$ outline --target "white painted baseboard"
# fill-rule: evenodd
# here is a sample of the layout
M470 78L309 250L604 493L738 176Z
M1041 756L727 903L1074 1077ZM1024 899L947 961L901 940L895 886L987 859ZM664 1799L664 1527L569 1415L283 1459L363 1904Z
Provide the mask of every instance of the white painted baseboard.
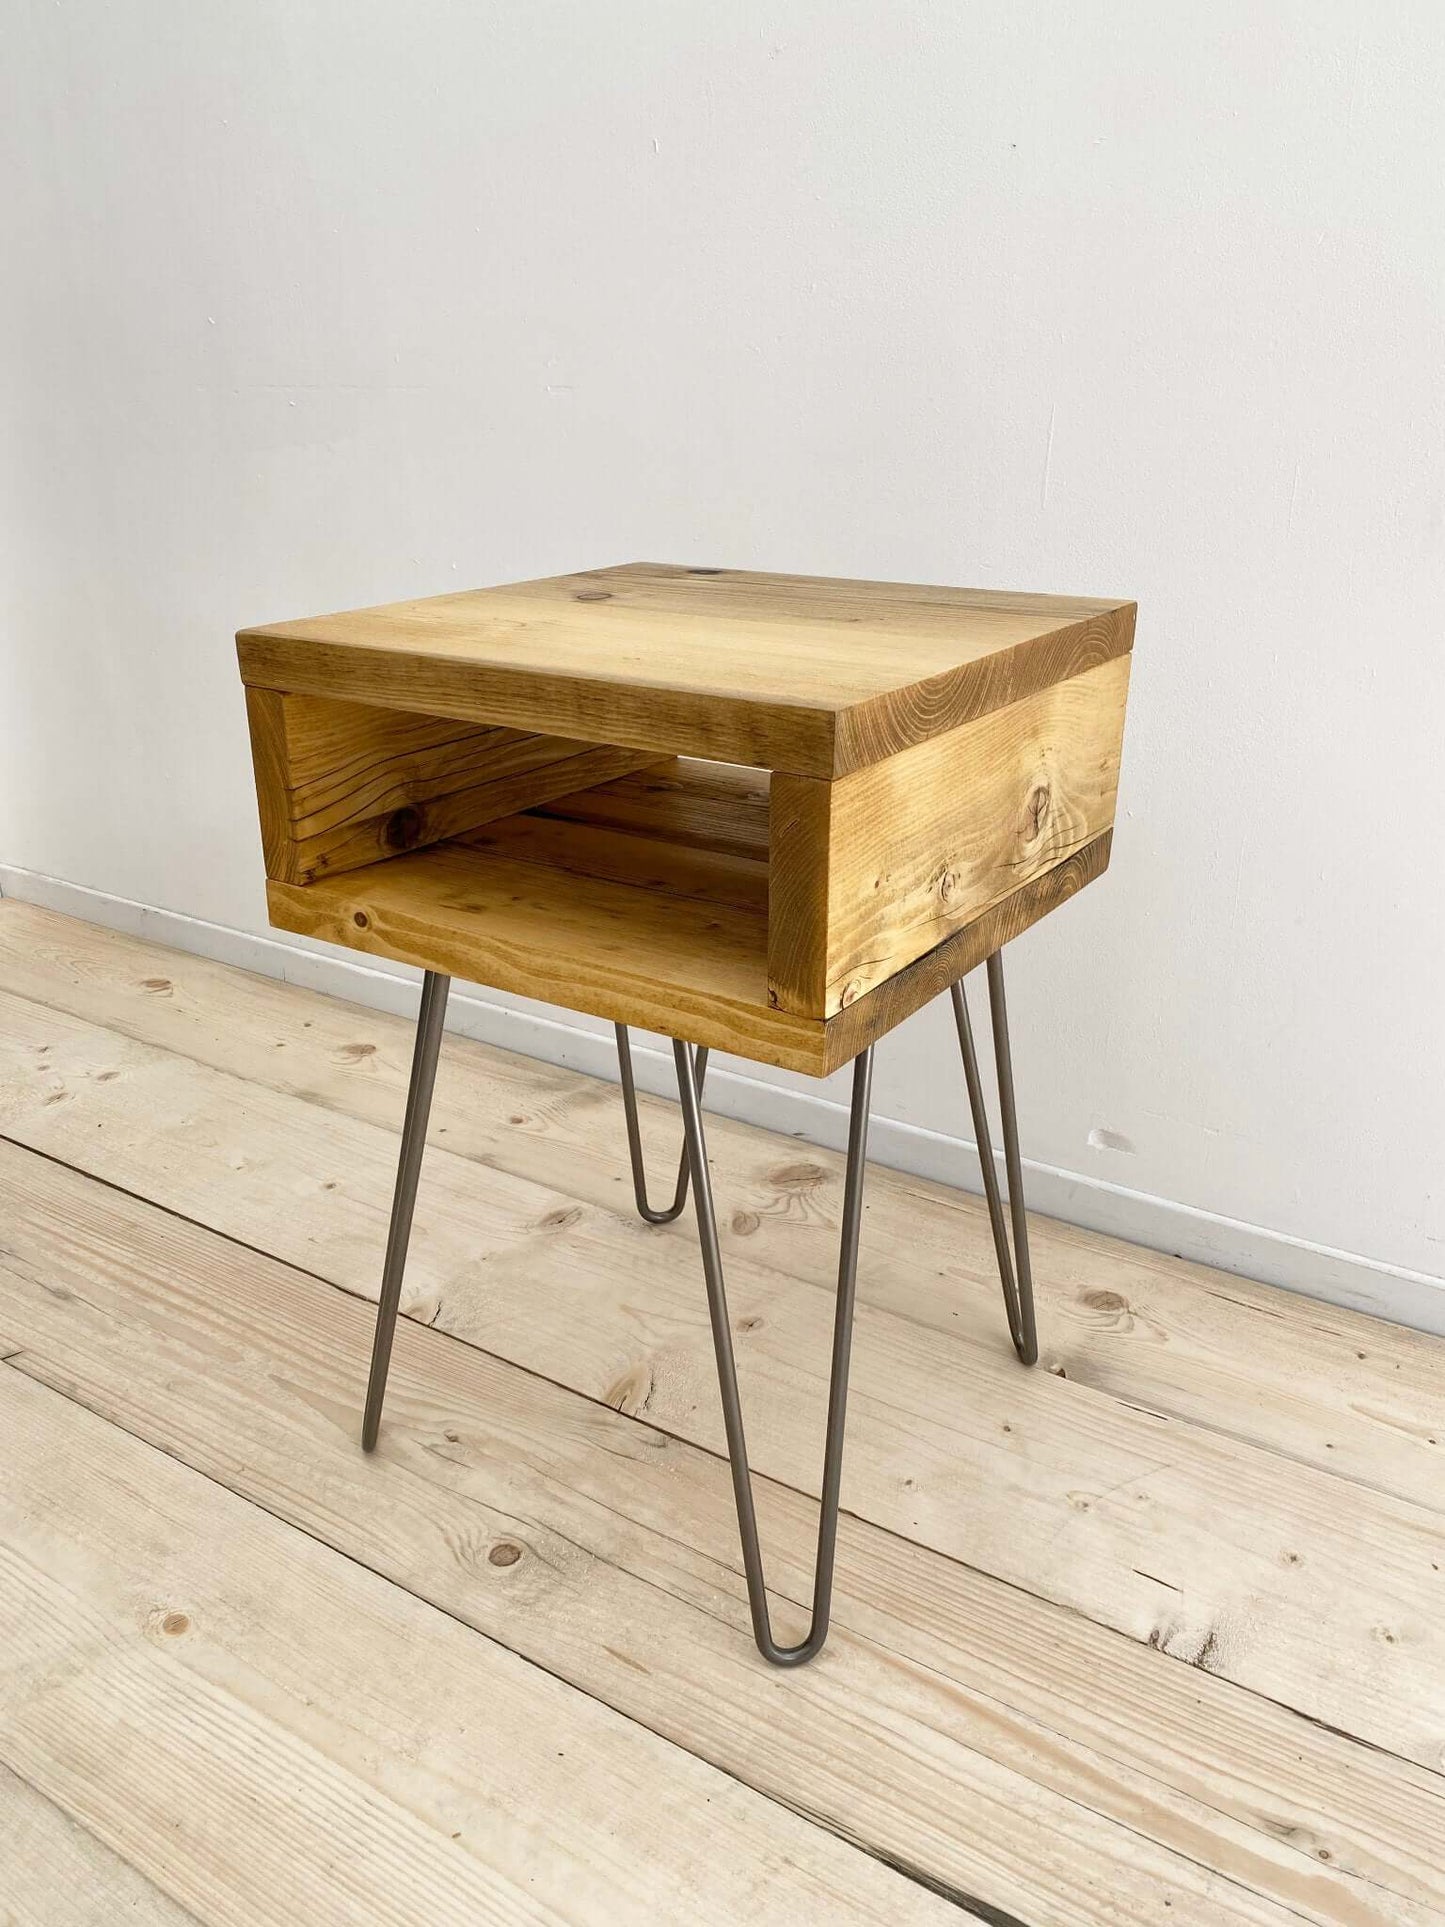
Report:
M1083 1227L1445 1336L1445 1280L1035 1161L1025 1160L1029 1208ZM395 1013L414 1015L418 973L404 966L365 960L304 939L247 932L159 909L13 866L0 865L0 893L172 947ZM449 1001L448 1028L489 1043L615 1081L618 1069L611 1029L579 1018L543 1016L458 987ZM811 1142L841 1149L846 1139L847 1108L825 1097L774 1086L721 1063L708 1070L708 1109ZM870 1157L877 1163L975 1191L980 1190L972 1142L877 1115L870 1129ZM671 1055L639 1038L633 1045L638 1084L661 1094L674 1093Z

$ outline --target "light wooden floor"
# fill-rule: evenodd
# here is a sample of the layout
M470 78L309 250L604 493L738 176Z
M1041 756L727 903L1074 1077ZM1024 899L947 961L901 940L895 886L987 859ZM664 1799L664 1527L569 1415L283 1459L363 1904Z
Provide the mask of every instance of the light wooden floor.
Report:
M617 1089L456 1039L447 1041L381 1450L364 1459L356 1429L409 1052L408 1024L8 902L0 906L0 1911L6 1923L670 1923L1029 1922L1445 1922L1445 1343L1041 1220L1034 1226L1044 1364L1027 1374L1010 1354L982 1211L971 1198L879 1169L870 1173L834 1638L818 1665L780 1676L750 1646L692 1224L653 1231L633 1218ZM784 1631L798 1627L809 1580L840 1180L838 1158L715 1119L711 1133L763 1526ZM647 1105L658 1182L676 1156L676 1109Z

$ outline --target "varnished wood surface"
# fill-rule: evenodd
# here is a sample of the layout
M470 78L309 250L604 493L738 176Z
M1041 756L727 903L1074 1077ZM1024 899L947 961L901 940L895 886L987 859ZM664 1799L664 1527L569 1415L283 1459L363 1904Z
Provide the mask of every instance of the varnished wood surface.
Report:
M497 728L490 728L367 705L249 687L247 703L267 875L295 885L351 870L461 834L490 821L633 771L650 760L640 752Z
M619 848L596 839L548 849L530 819L521 818L515 840L500 827L303 888L273 881L266 886L270 920L276 927L604 1018L623 1022L815 1076L827 1075L890 1030L941 989L1102 873L1109 856L1107 832L1043 876L1022 886L943 944L828 1020L805 1017L772 1006L768 996L766 882L726 857L713 861L700 852ZM587 874L572 869L571 860L588 862Z
M801 1014L830 1017L861 999L1030 881L1070 858L1113 827L1130 660L1126 655L832 783L784 774L773 778L768 978L772 1000Z
M768 773L673 759L424 849L352 872L296 886L274 878L267 885L271 922L284 929L714 1047L814 1075L826 1075L883 1035L941 988L1066 900L1107 866L1110 840L1107 830L1065 856L1050 851L1052 869L1025 881L905 968L893 957L892 974L827 1019L781 1007L771 981L785 950L772 935L784 920L826 955L826 920L811 926L770 879ZM802 873L827 881L829 863L812 864L803 851Z
M0 1757L67 1827L104 1837L86 1879L140 1882L201 1921L344 1917L314 1867L344 1852L351 1919L437 1917L456 1893L508 1919L513 1786L547 1822L527 1864L568 1887L574 1921L624 1919L638 1864L654 1865L665 1918L912 1918L907 1897L1008 1923L1442 1921L1440 1628L1442 1344L1046 1222L1034 1226L1044 1363L1026 1374L1009 1352L977 1201L879 1169L870 1171L835 1642L819 1666L780 1680L751 1654L691 1227L635 1223L615 1090L452 1038L444 1051L389 1419L374 1461L353 1440L411 1026L6 902L0 922L0 1347L7 1441L6 1656L21 1669L0 1724ZM709 1131L765 1532L784 1625L806 1598L840 1177L838 1158L714 1118ZM717 1886L716 1853L689 1854L691 1803L723 1852L758 1871L746 1898ZM592 1763L626 1756L610 1839L594 1828ZM658 1168L676 1152L676 1107L644 1101L644 1129ZM249 1792L265 1762L284 1760L285 1809ZM753 1804L717 1803L675 1764L690 1761ZM187 1785L181 1826L163 1825L178 1773ZM448 1663L417 1674L402 1657L422 1648Z
M1131 602L774 575L640 563L530 582L258 626L237 635L242 674L248 684L318 696L357 700L482 723L823 777L845 774L1129 651L1136 612Z
M580 790L460 838L468 847L543 865L570 875L624 884L650 893L704 899L765 916L769 902L769 773L686 759L664 759L641 772Z
M271 918L277 927L820 1075L910 1011L907 986L977 960L991 924L1019 931L1104 868L1113 826L1133 605L639 565L246 631L240 636ZM649 763L649 781L615 785Z
M556 798L532 812L562 822L647 835L674 845L754 859L766 863L769 853L769 772L714 762L674 759L657 762L644 771Z

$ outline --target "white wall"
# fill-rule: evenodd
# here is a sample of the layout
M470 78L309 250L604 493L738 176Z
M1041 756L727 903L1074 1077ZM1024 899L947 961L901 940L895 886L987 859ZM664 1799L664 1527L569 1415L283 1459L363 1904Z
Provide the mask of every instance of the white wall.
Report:
M135 922L121 899L171 910L167 935L276 966L280 955L224 936L265 927L233 630L242 623L638 557L1134 596L1141 608L1120 823L1110 878L1016 947L1011 980L1025 1140L1039 1203L1293 1283L1437 1322L1428 1279L1445 1269L1439 786L1444 708L1445 37L1436 0L1290 4L808 3L186 0L11 0L1 74L4 431L0 598L0 879L8 890ZM966 1118L942 1008L892 1039L878 1068L885 1156L953 1172ZM827 1135L830 1118L735 1082L723 1102ZM595 1061L573 1033L533 1027L522 1041ZM509 1035L492 1006L470 1006L473 1024Z

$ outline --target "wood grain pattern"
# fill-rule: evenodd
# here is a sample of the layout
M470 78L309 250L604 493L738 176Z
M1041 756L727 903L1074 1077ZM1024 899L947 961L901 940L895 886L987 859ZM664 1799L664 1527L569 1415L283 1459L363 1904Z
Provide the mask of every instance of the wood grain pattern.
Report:
M1329 1473L1046 1372L1019 1372L996 1325L990 1347L873 1308L860 1317L850 1413L849 1507L889 1531L969 1564L1167 1655L1176 1664L1219 1676L1435 1771L1445 1742L1445 1517ZM395 1136L7 997L1 1001L0 1128L8 1136L363 1295L375 1294ZM630 1220L475 1165L434 1144L413 1239L404 1309L422 1321L716 1452L723 1441L711 1385L712 1351L695 1268ZM729 1287L755 1466L806 1491L817 1477L833 1292L750 1263L741 1238L730 1253ZM816 1196L813 1166L792 1148L774 1187L781 1200ZM559 1279L589 1279L585 1319ZM1324 1627L1331 1663L1319 1664Z
M959 665L901 691L886 692L841 714L834 747L834 773L841 776L866 767L1058 683L1078 677L1132 650L1136 608L1133 604L1088 618L1035 644L1017 644L990 657L984 666Z
M643 834L563 821L541 811L512 816L469 833L458 841L467 848L540 866L558 874L624 885L641 892L694 899L733 907L760 919L768 914L769 874L766 860L666 841Z
M829 912L823 1015L851 1004L1029 881L1070 857L1113 825L1130 657L1125 656L855 773L830 786Z
M720 884L702 897L676 894L677 870L659 890L516 858L498 832L485 850L476 839L446 843L350 874L301 887L270 881L267 904L273 925L315 938L704 1044L814 1075L827 1075L937 992L935 987L968 969L1101 873L1107 862L1108 838L1098 838L1073 859L1027 884L910 968L825 1023L771 1007L767 992L767 915L739 905L740 894Z
M764 980L766 917L722 904L588 877L451 842L353 875L299 889L273 882L267 887L271 922L283 928L608 1018L686 1035L698 1028L750 1056L774 1047L822 1056L821 1026L790 1036L766 1008Z
M292 820L289 802L289 760L285 736L285 698L275 690L248 686L245 692L252 763L266 876L286 876L296 871Z
M769 855L769 772L696 759L672 758L651 763L644 771L561 796L532 812L555 821L642 835L677 846L767 862Z
M237 636L243 679L250 684L420 711L470 721L832 778L1124 653L1133 645L1133 603L631 564L617 568L251 628Z
M416 1311L460 1335L454 1302L483 1301L516 1366L404 1323L389 1423L375 1460L353 1447L369 1311L264 1255L279 1233L306 1263L375 1266L411 1025L9 903L0 904L0 983L60 1001L0 1012L17 1052L0 1070L3 1115L39 1120L47 1157L0 1148L0 1326L9 1369L60 1390L437 1606L651 1728L936 1886L965 1911L1015 1923L1299 1919L1355 1927L1442 1922L1441 1773L1351 1740L1280 1704L1303 1678L1397 1713L1417 1733L1416 1676L1433 1665L1408 1622L1380 1617L1363 1645L1360 1586L1404 1614L1393 1565L1407 1545L1379 1495L1411 1493L1439 1521L1440 1341L1047 1223L1034 1226L1046 1360L1067 1372L1021 1374L1007 1350L977 1202L883 1169L870 1174L857 1357L866 1427L850 1443L848 1505L894 1495L883 1529L844 1515L836 1641L820 1667L781 1682L751 1661L724 1466L677 1435L679 1400L712 1405L695 1264L685 1225L652 1232L633 1224L615 1096L584 1078L451 1038L445 1055L417 1232L426 1270ZM814 1477L832 1271L841 1161L714 1117L709 1124L755 1445L795 1485ZM1121 1636L1036 1596L1034 1581L1074 1562L1099 1579L1098 1540L1132 1511L1180 1598L1151 1641ZM758 1500L784 1627L806 1598L813 1511L799 1493L762 1480ZM1043 1411L1057 1402L1070 1458L1052 1529L1027 1499L1006 1524L1017 1472L1055 1458ZM1116 1493L1118 1443L1091 1415L1149 1408L1162 1469ZM1273 1525L1293 1510L1295 1599L1274 1580L1255 1469L1262 1446L1282 1478ZM943 1422L966 1564L920 1543L941 1515L929 1436ZM133 1538L157 1573L156 1522L179 1516L164 1492L102 1459L148 1512ZM183 1867L213 1802L203 1775L178 1845L154 1828L157 1874ZM409 1756L366 1748L361 1779L389 1757L388 1796L427 1812ZM65 1600L87 1599L87 1558L115 1567L81 1516L82 1558L64 1557ZM200 1918L273 1920L276 1911L210 1887ZM919 1396L904 1332L930 1344L943 1410ZM649 1150L671 1161L676 1107L643 1100ZM38 1448L79 1482L96 1453L70 1433ZM250 1225L241 1251L175 1213L198 1207ZM1190 1576L1178 1559L1213 1493L1214 1550ZM1236 1685L1242 1633L1277 1668L1274 1687ZM605 1386L613 1412L537 1375L549 1350L579 1387ZM309 1647L350 1601L325 1585L306 1624ZM1024 1563L1003 1582L971 1563L1012 1542ZM121 1027L99 1051L66 1018L79 1010ZM278 1706L269 1688L246 1699L267 1745ZM59 1694L58 1742L94 1732ZM69 1154L134 1192L129 1197L55 1161ZM958 1420L986 1449L958 1456ZM1257 1451L1218 1459L1220 1433ZM129 1740L126 1764L145 1774L145 1743ZM1193 1462L1202 1504L1179 1503ZM218 1643L206 1605L206 1679Z
M1439 1338L1045 1218L1032 1222L1045 1368L1061 1368L1072 1383L1234 1436L1315 1469L1444 1513L1445 1379ZM141 1044L160 1047L246 1082L391 1131L403 1113L415 1015L392 1016L8 899L0 902L0 988ZM630 1194L627 1151L613 1091L575 1070L502 1051L450 1033L432 1111L432 1139L485 1172L500 1171L602 1211ZM859 1276L859 1300L1007 1359L988 1222L977 1196L877 1165L867 1179L868 1262ZM787 1282L833 1289L843 1157L812 1144L799 1161L766 1131L711 1112L707 1137L719 1195L732 1202L718 1225L725 1253ZM677 1153L677 1104L642 1096L641 1125L650 1168L663 1168ZM685 1272L695 1261L695 1229L685 1221L650 1234ZM939 1039L948 1040L949 1016L938 1011Z
M745 1633L724 1467L706 1455L417 1326L400 1329L387 1436L368 1462L338 1421L366 1364L368 1312L311 1279L28 1154L0 1150L15 1245L0 1261L0 1316L27 1341L16 1369L67 1392L214 1478L763 1791L806 1802L814 1820L856 1838L973 1911L1025 1921L1154 1921L1157 1909L1186 1921L1425 1922L1445 1900L1434 1844L1442 1799L1430 1776L1345 1739L845 1516L837 1630L827 1665L790 1678L784 1704L772 1676L735 1656ZM785 1615L806 1595L807 1501L767 1484L759 1493ZM500 1544L518 1555L498 1564L484 1554Z
M1445 1383L1440 1339L1042 1217L1032 1223L1045 1368L1062 1367L1070 1382L1229 1434L1318 1470L1444 1513ZM8 899L0 901L0 987L140 1043L160 1047L252 1084L391 1131L403 1113L415 1015L392 1016ZM432 1139L485 1172L500 1171L601 1210L629 1194L628 1158L613 1091L575 1070L500 1051L450 1033L432 1111ZM1007 1358L988 1223L978 1197L907 1173L874 1165L867 1181L868 1260L859 1277L860 1301L962 1340L986 1357ZM725 1253L785 1281L833 1289L842 1155L811 1144L799 1161L770 1133L712 1112L707 1137L719 1195L731 1201L718 1226ZM677 1153L677 1104L643 1095L640 1120L650 1168L663 1168ZM695 1263L695 1229L685 1221L651 1233L684 1272ZM948 1043L949 1015L938 1011L938 1038Z
M486 728L362 704L251 687L247 694L267 876L297 885L351 870L458 835L483 823L636 769L648 760L635 751L500 728Z
M0 1764L0 1918L7 1927L115 1927L122 1921L133 1927L195 1927L196 1916L174 1902L112 1850Z
M0 1749L18 1771L207 1919L359 1927L361 1923L653 1923L664 1920L797 1922L952 1921L950 1904L425 1604L14 1370L0 1372L0 1522L5 1556L0 1565ZM786 1872L776 1883L758 1877L759 1862Z
M656 761L643 772L569 793L547 804L492 824L461 839L469 847L549 867L562 873L631 885L636 889L712 901L763 916L768 906L768 773L690 759Z
M774 773L770 793L769 897L766 972L768 1001L774 1008L807 1018L826 1017L832 846L832 783L786 773Z
M1049 877L1037 877L873 994L853 1000L832 1023L780 1006L771 972L813 973L818 1006L828 941L829 786L778 776L771 802L769 773L688 759L668 759L644 771L579 790L362 873L292 886L273 878L268 894L272 922L283 928L638 1025L820 1076L832 1071L995 948L1064 901L1107 866L1108 839L1098 838ZM791 826L786 810L800 796L810 813Z
M1125 656L832 783L788 775L775 779L769 942L769 992L773 1002L804 1015L833 1016L1035 877L1070 857L1113 825L1130 658Z
M1116 781L1133 605L638 565L241 632L272 920L278 927L816 1074L826 1074L909 1009L908 983L930 981L944 957L978 961L988 913L1020 930L1105 865ZM704 776L675 759L647 780L613 785L650 758L645 749L718 756ZM1067 889L1031 889L1049 868L1078 857ZM927 954L934 962L881 1000L868 997ZM825 1025L846 1008L857 1013L834 1034Z
M1023 885L972 922L827 1020L825 1065L829 1071L850 1062L865 1046L876 1042L1041 919L1068 901L1107 870L1113 835L1109 830L1028 884Z

